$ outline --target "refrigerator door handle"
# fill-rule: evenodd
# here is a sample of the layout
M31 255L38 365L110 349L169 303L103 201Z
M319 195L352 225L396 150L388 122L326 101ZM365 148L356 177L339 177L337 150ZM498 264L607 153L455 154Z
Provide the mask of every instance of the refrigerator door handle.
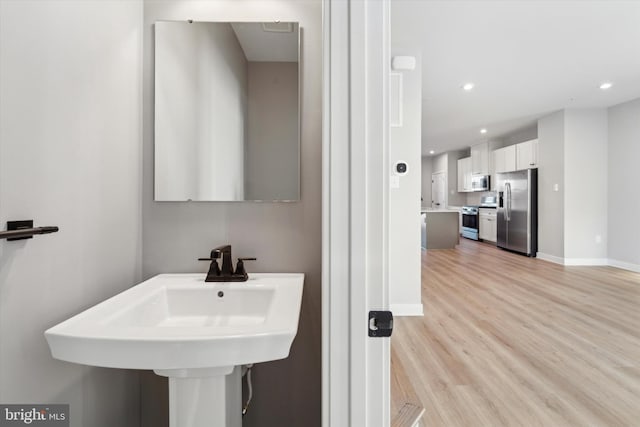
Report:
M512 204L511 195L511 186L509 182L505 183L506 197L506 204L505 217L506 221L510 221L511 219L511 202Z

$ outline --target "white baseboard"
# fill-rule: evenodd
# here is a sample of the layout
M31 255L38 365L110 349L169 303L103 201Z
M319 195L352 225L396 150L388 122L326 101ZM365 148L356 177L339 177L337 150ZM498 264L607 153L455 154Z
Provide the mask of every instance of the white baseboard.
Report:
M562 265L564 265L564 258L555 256L553 255L537 252L536 257L539 259L550 262Z
M640 273L640 265L611 259L608 260L608 265L614 267Z
M423 304L390 304L390 309L392 312L394 317L403 316L424 316L423 308Z
M568 266L609 266L636 272L640 272L640 265L617 260L600 258L564 258L538 252L536 257L542 260Z
M564 265L571 266L605 266L609 265L607 258L600 259L590 258L564 258Z

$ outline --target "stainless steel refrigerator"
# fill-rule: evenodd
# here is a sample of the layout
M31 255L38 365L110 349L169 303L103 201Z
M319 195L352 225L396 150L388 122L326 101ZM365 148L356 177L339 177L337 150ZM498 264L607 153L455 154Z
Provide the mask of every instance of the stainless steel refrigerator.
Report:
M497 220L497 246L509 250L535 257L537 252L537 168L496 174L498 195Z

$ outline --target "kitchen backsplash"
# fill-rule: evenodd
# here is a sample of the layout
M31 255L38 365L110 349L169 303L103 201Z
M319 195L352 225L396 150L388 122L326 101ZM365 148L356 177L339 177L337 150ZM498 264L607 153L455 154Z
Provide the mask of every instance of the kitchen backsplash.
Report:
M467 193L466 205L471 205L471 206L480 204L480 200L482 196L491 196L496 194L496 192L488 191L486 192L473 192Z

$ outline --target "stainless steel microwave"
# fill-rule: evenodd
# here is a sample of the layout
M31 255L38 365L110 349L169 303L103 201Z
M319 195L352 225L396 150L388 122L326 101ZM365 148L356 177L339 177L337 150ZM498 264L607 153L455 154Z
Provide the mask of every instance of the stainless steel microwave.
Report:
M490 187L490 176L488 175L476 175L472 176L472 190L475 191L489 191Z

